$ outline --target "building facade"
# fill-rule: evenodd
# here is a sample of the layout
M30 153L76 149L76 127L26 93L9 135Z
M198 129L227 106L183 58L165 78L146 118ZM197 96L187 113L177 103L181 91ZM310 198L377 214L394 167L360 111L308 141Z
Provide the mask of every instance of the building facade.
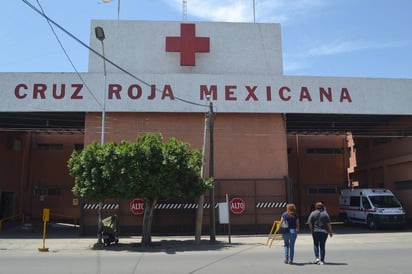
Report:
M79 219L86 233L94 231L97 215L96 205L73 196L71 189L74 180L68 175L67 162L73 150L78 150L94 141L117 142L124 140L134 141L140 134L148 132L161 133L164 138L175 137L190 144L194 148L203 148L205 116L212 101L214 114L214 156L215 202L223 202L226 196L243 199L244 210L239 214L231 214L231 221L234 232L265 232L283 211L287 202L295 202L302 217L306 216L312 203L320 200L325 202L331 215L338 216L337 199L340 189L352 186L358 181L361 186L382 186L390 188L401 197L408 208L412 176L409 171L412 144L408 136L411 110L408 104L412 80L320 77L292 77L283 75L280 25L276 24L150 22L146 21L91 21L89 72L80 75L72 73L0 73L0 89L5 95L0 104L1 113L26 113L71 112L84 114L83 130L0 130L2 179L0 188L2 217L23 214L32 218L41 218L42 208L49 208L56 218ZM394 138L393 142L376 145L377 135L367 138L352 136L349 125L346 132L311 134L288 131L288 115L294 113L329 115L401 115L405 121L393 129L394 135L402 129L402 138ZM193 232L196 205L171 201L161 201L155 211L153 232ZM104 202L104 215L118 214L123 231L135 231L140 227L142 216L133 214L130 209L130 201L115 201ZM95 37L96 26L105 32L105 38L100 40ZM204 211L204 225L206 229L210 226L209 210ZM216 221L220 232L226 228ZM205 202L203 208L215 207ZM389 125L376 125L385 128Z

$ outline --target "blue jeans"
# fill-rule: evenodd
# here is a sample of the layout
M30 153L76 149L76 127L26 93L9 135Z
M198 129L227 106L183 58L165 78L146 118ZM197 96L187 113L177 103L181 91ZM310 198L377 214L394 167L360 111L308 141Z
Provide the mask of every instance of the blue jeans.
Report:
M313 238L314 252L315 258L319 258L321 260L320 261L324 262L325 256L325 247L328 234L323 232L313 232L312 236Z
M285 261L289 261L293 262L294 256L294 251L295 243L297 236L296 230L294 229L290 229L287 233L283 234L284 244L284 249Z

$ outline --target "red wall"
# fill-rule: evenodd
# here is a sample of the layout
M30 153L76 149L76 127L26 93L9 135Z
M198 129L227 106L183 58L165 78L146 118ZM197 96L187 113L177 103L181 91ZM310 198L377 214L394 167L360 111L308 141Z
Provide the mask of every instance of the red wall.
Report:
M14 197L13 214L23 214L35 218L41 218L43 208L50 208L52 216L60 216L71 219L79 216L79 206L73 206L73 196L71 192L74 182L73 178L69 174L67 166L67 162L73 150L75 145L83 143L83 133L60 133L52 132L32 133L28 132L20 133L1 132L0 137L1 144L0 149L1 154L0 161L2 179L0 187L0 192L14 193ZM43 189L43 194L42 196L39 189Z

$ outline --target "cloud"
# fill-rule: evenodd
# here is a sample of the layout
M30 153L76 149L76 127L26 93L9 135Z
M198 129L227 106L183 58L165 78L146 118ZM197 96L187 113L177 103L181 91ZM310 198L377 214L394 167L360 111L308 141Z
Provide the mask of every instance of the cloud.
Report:
M412 40L381 42L358 40L346 40L341 39L326 43L319 42L317 45L313 45L305 49L299 49L299 51L291 53L284 53L284 73L288 74L302 71L308 69L313 66L312 61L324 57L330 58L332 56L336 56L345 54L349 54L361 51L382 50L390 49L391 50L395 50L400 48L409 47L412 45Z
M230 22L253 22L254 14L257 22L285 23L294 18L308 13L312 10L328 4L328 0L242 0L187 0L187 11L188 17L196 17L204 20ZM182 0L165 0L163 1L176 10L182 10ZM253 5L255 2L255 15L253 11Z
M410 44L410 42L404 41L380 42L365 41L357 40L359 41L347 40L348 41L342 40L336 40L329 43L322 43L321 45L315 46L304 51L304 55L313 57L316 56L322 56L342 54L360 51L378 49L390 49L402 47Z

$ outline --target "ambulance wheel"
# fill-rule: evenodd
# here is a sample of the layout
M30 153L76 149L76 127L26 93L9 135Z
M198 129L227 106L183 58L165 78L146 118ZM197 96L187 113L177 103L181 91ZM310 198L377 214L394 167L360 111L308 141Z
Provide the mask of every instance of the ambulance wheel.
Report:
M349 223L349 219L347 215L348 214L341 214L340 219L341 217L341 220L345 226L349 225L350 221Z
M370 230L376 230L377 228L377 226L374 216L370 215L367 218L367 225Z

